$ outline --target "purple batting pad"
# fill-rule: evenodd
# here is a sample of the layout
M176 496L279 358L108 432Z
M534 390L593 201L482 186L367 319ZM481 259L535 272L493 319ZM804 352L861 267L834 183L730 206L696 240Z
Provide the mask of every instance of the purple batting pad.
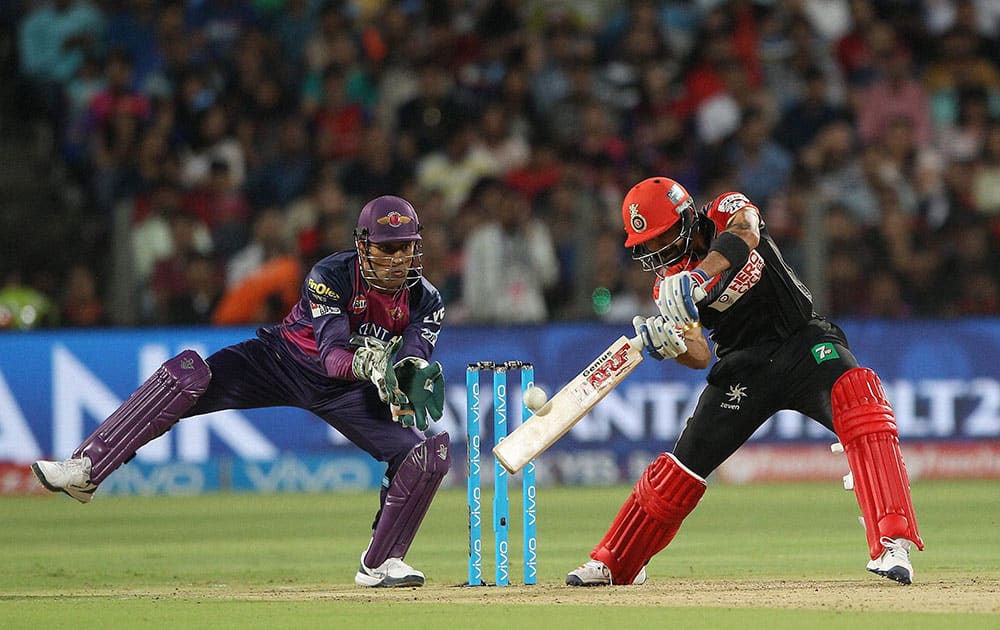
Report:
M133 456L139 448L168 431L205 391L211 379L210 368L195 351L186 350L166 362L81 444L73 454L74 458L86 456L91 460L91 482L96 485Z
M397 471L392 481L369 547L364 559L365 566L376 569L389 558L404 558L439 486L449 467L449 434L442 433L415 445Z

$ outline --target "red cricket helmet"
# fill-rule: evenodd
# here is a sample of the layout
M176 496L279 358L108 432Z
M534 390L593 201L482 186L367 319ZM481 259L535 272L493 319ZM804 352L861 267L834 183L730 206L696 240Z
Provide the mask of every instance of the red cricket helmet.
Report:
M644 270L651 271L677 263L690 254L693 234L697 221L693 198L684 187L674 180L664 177L652 177L644 180L633 186L625 196L622 207L623 222L627 236L624 246L632 248L632 258L641 263ZM670 243L654 251L649 250L645 243L669 230L679 221L681 225L680 234Z

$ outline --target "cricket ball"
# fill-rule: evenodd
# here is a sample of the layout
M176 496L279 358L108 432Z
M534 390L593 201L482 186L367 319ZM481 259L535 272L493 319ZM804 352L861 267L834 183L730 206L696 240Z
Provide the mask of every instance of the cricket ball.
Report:
M542 388L535 386L531 386L526 391L524 397L525 406L537 415L543 415L547 410L542 409L548 400L547 394Z

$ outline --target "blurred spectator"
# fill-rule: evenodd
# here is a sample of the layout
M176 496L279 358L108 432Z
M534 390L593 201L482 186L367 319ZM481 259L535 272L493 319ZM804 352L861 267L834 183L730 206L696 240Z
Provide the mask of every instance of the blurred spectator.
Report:
M173 216L182 212L180 203L181 199L181 191L166 180L155 183L147 196L137 198L134 209L133 222L130 231L132 262L131 268L135 278L136 288L140 288L148 282L157 261L172 255L175 247L170 224ZM195 250L203 254L211 253L212 248L211 236L205 223L197 222L194 229Z
M985 135L982 151L982 157L973 176L972 190L973 200L978 211L982 214L1000 220L1000 119L990 124ZM1000 237L1000 231L994 229L995 233Z
M274 32L280 46L282 56L290 67L295 68L300 66L304 59L304 53L307 43L311 37L316 24L314 7L316 3L309 0L287 0L284 4L283 10L278 13L275 20Z
M453 136L455 127L466 123L466 109L451 95L451 80L443 66L431 59L420 60L416 69L418 82L415 96L401 105L396 113L396 129L399 136L399 143L404 159L417 159L422 155L426 155L444 148L448 138Z
M209 229L215 254L222 257L229 257L246 244L249 237L249 221L250 211L248 201L235 182L228 163L220 160L213 160L210 165L208 177L192 190L185 194L182 203L186 212L198 218Z
M735 130L739 120L739 104L736 100L747 95L734 91L733 79L737 79L744 85L744 91L755 89L762 84L762 70L756 48L756 27L748 14L749 4L742 3L739 11L731 11L719 4L705 14L698 37L698 43L693 51L689 69L684 76L684 94L678 105L678 113L685 122L696 120L700 139L707 144L714 144L722 140Z
M328 176L317 179L311 191L288 206L285 213L286 236L289 242L295 244L302 257L307 260L320 258L342 247L345 239L334 241L335 249L324 249L324 232L336 226L354 226L353 217L348 217L348 200L342 188L334 178ZM351 230L345 231L349 235Z
M910 51L897 44L888 53L888 57L877 64L880 73L869 86L860 93L856 105L858 133L862 143L877 142L891 120L904 117L912 125L915 143L920 147L928 146L932 138L932 128L928 96L923 85L912 72Z
M524 196L511 190L499 195L482 197L493 200L490 206L481 209L484 222L469 234L464 250L464 268L462 294L464 312L467 322L503 324L544 322L549 315L544 292L558 280L559 265L551 235L545 224L532 216L530 205Z
M91 130L88 118L89 106L94 97L105 89L107 82L101 61L95 54L88 54L73 77L66 85L63 98L65 110L63 116L64 124L61 139L61 153L70 167L77 171L77 176L86 179L85 170L89 166L88 155Z
M501 102L494 101L485 105L479 118L479 134L476 140L475 149L488 156L496 165L497 170L496 174L502 177L513 170L524 166L530 156L530 148L526 138L512 130L507 112Z
M526 195L530 202L538 196L550 191L561 179L563 172L563 166L559 158L558 151L554 145L546 141L540 141L533 144L527 162L520 167L508 172L504 178L504 182L510 187Z
M584 112L589 106L598 107L593 94L593 72L591 66L585 60L575 60L566 72L568 83L566 93L555 101L543 114L546 133L563 149L575 148L584 133Z
M867 268L864 237L866 230L855 218L845 205L838 203L826 207L824 226L824 234L826 241L828 263L826 267L828 290L828 309L831 315L854 315L858 306L857 296L863 292L864 284L864 273Z
M242 33L255 24L258 19L253 3L236 0L205 0L201 2L187 2L186 21L187 27L205 38L207 51L212 59L218 61L228 59L232 50Z
M298 257L291 253L286 252L264 262L261 266L234 285L227 287L211 316L211 323L218 325L241 325L263 323L283 318L299 298L299 284L302 279L302 270Z
M151 110L149 99L132 89L132 60L124 51L114 51L105 62L106 86L90 102L87 112L87 126L93 139L89 161L93 171L93 189L98 210L109 214L118 199L136 194L138 154L143 129L149 118Z
M190 290L188 271L189 261L195 257L203 255L198 243L198 233L199 223L194 217L182 211L169 214L168 221L171 249L168 255L158 259L154 264L149 281L149 293L144 301L148 309L146 317L151 323L169 323L170 304Z
M592 288L600 285L595 283L595 278L600 272L601 261L592 256L594 244L598 231L595 227L601 219L601 209L597 201L590 195L582 192L574 180L566 176L545 195L537 199L535 205L535 216L543 219L551 234L558 261L558 280L546 289L546 299L553 317L568 319L593 316L589 299Z
M56 324L56 308L46 294L25 283L20 269L8 272L0 289L0 330L26 330L49 327Z
M512 65L503 76L500 93L495 100L500 104L506 116L510 133L518 137L529 139L539 133L540 119L538 108L532 98L528 81L528 73L524 64Z
M86 0L53 0L49 2L36 2L20 25L18 36L18 51L22 74L33 83L42 98L42 102L52 114L60 114L61 88L74 76L88 54L99 54L105 27L103 16L98 8Z
M226 164L233 187L243 187L246 176L246 167L243 149L235 136L230 117L223 104L215 103L202 110L198 115L197 132L181 154L181 181L188 189L206 184L211 177L213 163Z
M982 152L991 118L988 92L980 87L960 89L957 99L958 111L955 121L939 125L937 144L946 159L966 161L976 159Z
M316 135L315 140L317 154L324 159L338 160L354 158L359 154L366 120L366 113L358 103L349 100L343 67L330 65L323 74L322 98L316 110L313 120Z
M248 244L230 257L226 265L225 278L227 286L235 285L260 268L267 260L286 254L290 249L290 245L285 227L284 215L280 209L272 207L261 211L253 220L252 238Z
M462 263L450 241L447 226L439 222L424 223L421 242L423 274L440 292L444 305L450 309L454 305L457 319L461 319Z
M113 50L123 50L131 60L134 78L132 86L149 95L161 89L157 84L164 65L164 58L159 44L157 32L159 24L160 3L155 0L125 0L118 3L108 3L106 30L107 45Z
M75 264L70 269L62 283L63 291L59 301L60 319L60 325L70 327L81 327L104 326L110 323L106 313L104 304L97 291L97 281L94 271L85 264Z
M578 157L591 166L610 164L621 168L629 157L628 144L616 132L618 125L611 112L605 107L595 100L584 102L579 111L579 127L574 145L574 149Z
M869 317L887 319L904 319L912 316L912 310L903 298L903 290L900 282L896 275L889 270L882 268L878 268L867 278L867 285L864 289L865 303L857 314Z
M222 296L223 285L220 272L214 257L194 254L187 261L185 272L186 290L171 296L166 307L165 323L172 325L201 325L210 324L212 314Z
M849 0L851 19L851 29L837 39L834 45L834 53L845 81L850 89L862 88L872 81L876 73L875 64L881 55L894 45L895 34L891 26L879 20L875 7L870 0Z
M744 110L739 130L735 135L727 150L728 160L736 176L737 188L755 202L767 207L772 197L780 193L787 187L793 166L792 156L770 137L770 123L763 112L756 109Z
M811 177L818 202L828 204L839 202L845 191L853 191L862 184L862 168L858 153L857 141L854 130L848 121L841 121L830 124L818 132L813 142L805 147L802 153L802 166ZM871 203L854 208L854 214L862 220L871 221L877 214L877 209Z
M923 72L923 80L932 103L934 121L938 124L947 124L957 120L959 108L958 96L963 90L974 89L983 90L995 100L1000 90L1000 68L992 61L977 49L977 39L972 32L962 27L955 27L942 34L934 47L935 55Z
M598 235L594 244L593 256L593 286L591 290L591 303L592 313L602 321L618 323L630 323L635 315L644 315L651 316L656 314L655 303L652 299L652 291L656 276L643 271L640 265L629 264L629 252L622 247L624 237L617 231L607 230Z
M247 186L250 198L256 207L261 207L273 205L285 206L307 192L316 168L316 162L311 151L309 132L304 122L296 116L289 116L281 123L279 143L276 154L248 174Z
M995 317L1000 310L1000 282L986 270L976 270L962 277L959 284L959 291L956 302L956 308L953 314L963 316L990 316Z
M800 95L791 99L774 130L774 137L783 146L794 155L811 143L819 132L828 125L838 120L848 119L847 111L833 102L828 93L829 89L826 78L817 66L809 66L802 72L803 89Z
M444 148L430 153L419 160L416 166L416 182L425 190L442 193L449 214L454 214L464 204L473 188L480 179L497 175L501 172L499 165L493 156L477 147L476 129L470 122L464 121L456 124L448 135Z
M342 63L345 57L344 48L356 45L356 38L351 29L351 23L347 13L349 6L341 0L334 0L323 4L311 29L307 31L308 37L297 44L302 47L306 71L315 76L321 75L325 69L334 64Z
M344 191L353 197L367 201L383 194L399 194L404 182L413 176L414 167L412 163L401 159L394 143L395 138L388 129L379 125L372 125L365 130L359 155L345 164L339 178Z
M463 256L488 249L470 235L497 220L504 197L513 193L549 235L558 268L542 290L546 319L602 317L595 307L615 309L637 296L620 276L595 295L595 253L600 235L617 232L623 183L659 173L681 180L699 197L739 188L764 205L771 236L781 241L788 263L836 284L817 288L839 312L886 317L972 314L971 291L991 292L1000 269L966 273L949 293L939 289L965 243L961 230L980 231L1000 243L1000 148L1000 39L1000 6L984 0L946 0L926 3L837 0L579 3L467 2L398 3L301 0L203 0L187 2L51 0L16 4L21 83L47 105L20 98L8 109L34 123L26 148L39 168L38 188L83 226L70 246L55 229L45 247L81 253L53 263L48 278L70 278L71 262L88 259L96 270L108 268L112 247L131 247L135 266L109 294L148 296L140 314L114 314L127 322L204 321L207 313L239 307L233 321L252 321L282 302L277 282L291 278L299 264L350 242L355 204L392 191L419 202L422 216L447 227L426 236L442 245L449 316L461 320L466 303ZM246 292L233 291L212 310L208 254L222 270L247 241L252 215L266 211L283 215L290 262ZM858 242L828 241L804 224L833 204L861 230ZM156 261L178 256L172 277L185 289L153 309L149 279ZM176 248L170 224L181 211L192 212L190 246ZM112 220L133 214L129 238L112 239ZM61 304L59 281L31 285ZM873 261L883 273L859 279L857 261ZM829 248L830 262L808 255L813 247ZM30 222L32 203L11 209Z

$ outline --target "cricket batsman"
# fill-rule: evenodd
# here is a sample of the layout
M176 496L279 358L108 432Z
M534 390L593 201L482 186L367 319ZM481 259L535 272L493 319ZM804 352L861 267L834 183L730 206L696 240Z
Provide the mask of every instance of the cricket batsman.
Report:
M172 428L180 419L220 410L289 406L310 410L375 459L387 463L370 543L362 555L354 582L365 587L422 587L426 576L403 561L449 465L449 434L425 437L429 419L440 420L445 399L441 364L430 361L445 313L439 292L422 274L420 222L413 206L401 197L382 196L369 201L361 211L354 234L354 248L329 255L312 267L301 287L301 297L281 323L258 329L256 337L222 349L205 359L190 349L167 361L77 448L69 460L34 462L32 471L47 489L65 493L83 503L89 502L102 481L134 456L139 448Z
M895 417L876 373L859 365L841 328L814 312L811 294L785 262L766 229L760 209L741 192L725 192L696 212L693 198L681 184L662 176L639 181L626 195L621 211L632 258L656 276L653 293L660 315L648 318L637 317L632 321L648 355L658 359L672 359L692 369L707 369L712 359L703 330L710 330L718 359L707 374L707 384L672 451L662 453L643 473L588 561L567 575L566 584L577 586L643 583L647 561L669 544L706 491L706 478L744 443L771 416L784 408L802 412L836 434L846 453L866 533L871 572L903 584L910 584L914 575L909 554L913 548L923 549L911 500L908 476L901 454Z

